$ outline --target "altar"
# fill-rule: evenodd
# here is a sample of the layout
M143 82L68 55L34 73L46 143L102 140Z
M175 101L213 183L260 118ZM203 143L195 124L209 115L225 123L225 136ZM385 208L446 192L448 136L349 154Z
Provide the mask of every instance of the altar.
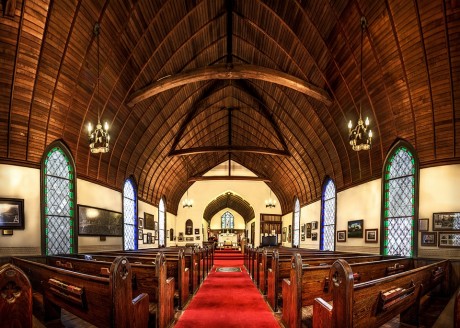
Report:
M238 248L238 234L232 233L227 233L223 232L225 233L220 233L218 236L218 247L230 248L234 248L234 247Z

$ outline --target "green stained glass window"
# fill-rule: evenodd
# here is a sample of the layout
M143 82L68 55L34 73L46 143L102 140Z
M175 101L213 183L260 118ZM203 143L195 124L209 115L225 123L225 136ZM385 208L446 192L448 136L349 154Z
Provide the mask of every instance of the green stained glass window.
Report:
M335 249L335 230L336 208L336 189L333 180L329 179L326 183L323 191L322 204L321 224L320 239L320 249L334 251Z
M123 209L124 231L124 250L134 250L138 248L137 235L137 223L136 193L134 185L131 179L126 179L123 190Z
M61 254L70 254L74 252L73 224L74 224L74 194L73 167L65 153L60 147L53 147L46 155L43 171L44 176L43 183L44 206L45 238L45 251L46 255Z
M159 240L159 246L163 245L166 246L165 243L165 236L166 216L166 206L164 201L161 197L159 204L159 209L158 207L159 213L159 232L158 236Z
M414 157L407 147L398 147L389 158L386 168L384 186L384 225L387 230L385 231L384 252L385 255L413 256L414 237L413 230L414 230L415 198L416 193L415 186L416 177L415 174L415 162Z
M292 245L295 247L299 246L300 242L300 203L298 198L296 196L294 206L293 225L293 238Z
M227 211L222 215L221 220L221 228L224 229L234 229L234 216L228 211Z

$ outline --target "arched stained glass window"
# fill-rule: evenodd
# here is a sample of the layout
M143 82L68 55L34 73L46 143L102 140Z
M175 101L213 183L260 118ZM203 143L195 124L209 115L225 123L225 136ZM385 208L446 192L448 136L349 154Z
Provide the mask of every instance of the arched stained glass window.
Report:
M123 237L124 250L134 250L138 248L137 233L137 208L136 189L132 179L128 178L125 182L123 190L123 214L124 222Z
M332 179L328 179L325 183L323 190L322 203L321 222L320 241L320 249L324 250L335 251L335 234L336 212L336 190L335 185Z
M159 246L166 246L165 243L166 213L166 207L165 202L163 198L160 199L158 210L159 208L159 236L158 234L159 240Z
M69 152L63 143L57 141L49 146L45 152L42 161L42 185L41 189L43 202L42 225L44 239L42 252L47 255L60 254L71 254L77 252L77 248L75 216L75 166L72 158Z
M234 216L228 211L227 211L222 215L221 220L221 228L224 229L234 229Z
M397 145L390 153L384 167L384 171L383 220L384 235L383 236L383 251L384 255L389 255L414 256L414 222L416 215L416 196L418 192L416 186L418 171L416 160L413 153L402 141L401 145Z
M300 203L298 198L296 196L294 204L293 221L293 235L292 246L294 247L298 247L300 243Z

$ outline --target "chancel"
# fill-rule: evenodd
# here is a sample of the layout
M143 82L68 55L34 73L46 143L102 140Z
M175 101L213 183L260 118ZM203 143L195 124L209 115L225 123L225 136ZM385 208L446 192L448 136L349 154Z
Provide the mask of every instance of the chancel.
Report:
M460 73L459 0L392 0L302 0L98 1L2 0L0 24L0 327L232 327L460 327L460 209L457 189L460 184Z

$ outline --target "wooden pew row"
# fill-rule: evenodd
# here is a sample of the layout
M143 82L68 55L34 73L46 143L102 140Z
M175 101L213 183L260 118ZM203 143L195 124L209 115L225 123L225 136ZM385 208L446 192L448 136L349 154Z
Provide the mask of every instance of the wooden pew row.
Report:
M11 264L8 263L0 266L0 327L3 328L18 327L31 328L33 324L33 316L32 289L31 284L29 280L22 270Z
M149 318L149 296L142 292L133 299L132 280L132 269L127 259L119 257L110 265L110 277L100 277L71 271L24 259L13 257L12 262L26 273L32 284L34 292L39 292L43 297L43 302L46 320L60 318L60 309L63 308L81 318L99 327L147 327Z
M284 261L279 263L279 257L277 252L275 251L272 258L271 266L268 270L267 275L267 301L274 311L277 312L279 308L282 297L282 283L285 278L290 278L291 272L291 263L292 255L289 262ZM349 257L348 254L339 254L336 256L332 256L329 254L323 257L310 257L302 256L303 266L326 266L329 271L329 265L335 262L338 258L342 258L346 260L350 263L355 263L377 261L388 259L390 258L379 255L366 255L354 256L351 252Z
M173 277L175 284L175 298L177 298L177 306L180 311L190 298L190 272L189 268L185 266L184 249L180 249L178 253L170 254L164 254L167 268L167 277ZM113 254L107 254L99 253L97 254L87 254L67 255L61 258L65 261L67 259L77 258L81 260L85 260L85 258L89 258L93 261L105 261L112 262L117 255ZM125 256L131 264L155 264L155 259L152 253L152 257L148 257L136 256L136 253L126 253ZM56 258L55 256L51 258Z
M275 278L278 277L277 281L281 282L283 278L289 277L290 264L292 256L296 253L285 253L279 254L279 251L275 249L272 253L265 250L262 253L262 257L258 272L259 278L257 282L259 289L263 295L266 295L268 291L268 273L270 269L275 274ZM380 257L380 255L357 253L348 252L350 253L338 252L326 252L318 251L316 252L296 252L301 254L303 258L313 258L318 259L310 265L317 265L322 263L327 264L332 264L331 259L335 259L344 257L349 258L363 258L370 257L374 260L376 257ZM326 259L321 263L321 258ZM272 261L276 261L275 265ZM276 259L275 257L276 252Z
M287 327L295 327L298 322L302 322L311 328L311 320L312 306L316 297L322 297L325 301L330 301L332 297L330 292L331 285L329 276L331 265L313 266L305 266L300 254L295 254L291 260L290 279L284 279L282 285L283 303L282 320L287 323ZM353 258L341 258L341 260L350 261L355 261L349 265L353 268L353 278L357 281L363 282L391 275L412 269L414 264L412 259L408 258L386 259L381 260L377 258L373 261L368 261L364 258L359 259ZM338 260L336 258L331 264Z
M199 253L196 252L196 250L189 248L183 248L184 250L185 267L189 268L190 273L189 282L189 290L190 294L194 294L198 290L200 282L200 274L203 270L200 270L200 266ZM148 251L144 250L130 251L113 251L107 252L91 253L94 255L104 255L127 256L135 256L141 258L145 258L146 260L150 260L156 256L156 254L161 253L164 248L159 249L149 249ZM170 252L166 252L166 254L176 254L176 252ZM177 249L177 255L179 250Z
M333 271L337 263L344 263L348 269L346 278L357 286L372 285L380 281L387 281L389 286L396 280L392 277L410 276L414 281L418 281L418 285L410 292L422 287L421 296L442 282L447 286L448 280L449 262L444 260L417 268L417 260L411 259L393 259L374 262L349 264L343 259L337 259L331 267L302 267L302 261L299 255L295 255L292 260L291 278L283 280L283 310L282 319L287 327L298 327L302 324L318 327L324 325L331 328L330 321L324 321L323 314L318 315L318 312L323 313L323 309L317 310L319 303L331 310L330 300L335 307L336 296L334 295L338 277ZM405 310L400 308L389 316L384 316L386 320L378 320L379 324L375 326L373 321L367 321L363 326L377 327ZM358 311L369 311L370 308L377 309L376 304L367 303L368 308L362 308ZM392 289L382 287L378 292L386 293ZM337 307L339 316L343 316L342 307ZM345 327L344 321L339 320L336 324ZM352 298L353 291L348 290L347 297ZM385 312L390 304L385 303ZM425 273L421 276L417 273L421 271ZM409 294L401 294L401 297L405 297ZM411 313L418 317L418 313ZM342 293L340 297L346 297Z

